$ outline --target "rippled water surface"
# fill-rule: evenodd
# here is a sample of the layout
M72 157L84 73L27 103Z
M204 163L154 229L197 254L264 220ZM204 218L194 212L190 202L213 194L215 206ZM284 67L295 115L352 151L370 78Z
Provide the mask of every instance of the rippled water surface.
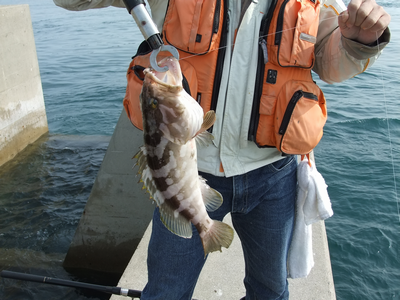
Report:
M121 110L126 85L125 74L131 58L142 38L133 21L124 9L111 8L80 12L70 12L57 7L50 0L0 0L0 5L29 3L30 7L40 68L50 132L34 145L30 146L14 160L0 169L0 268L61 278L115 285L116 279L107 276L71 275L62 268L62 263L74 233ZM400 6L396 0L379 1L392 15L392 40L377 63L362 75L343 83L330 86L320 82L327 98L329 116L324 136L316 150L317 164L327 183L335 215L326 222L337 299L400 299L400 217L399 213L400 165L400 50ZM107 299L107 297L74 289L3 279L0 285L0 299Z

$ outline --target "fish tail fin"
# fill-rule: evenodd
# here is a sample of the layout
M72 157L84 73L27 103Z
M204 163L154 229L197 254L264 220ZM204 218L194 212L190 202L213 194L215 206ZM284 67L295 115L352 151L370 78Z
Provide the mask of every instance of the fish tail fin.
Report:
M221 247L228 248L233 240L234 234L232 227L224 223L219 221L213 220L213 224L206 234L202 238L202 240L205 256L209 253L217 250L221 251Z

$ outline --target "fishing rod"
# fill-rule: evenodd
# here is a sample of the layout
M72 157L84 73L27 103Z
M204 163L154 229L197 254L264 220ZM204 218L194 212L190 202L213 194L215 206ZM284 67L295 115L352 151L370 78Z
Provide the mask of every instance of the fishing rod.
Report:
M133 298L141 298L141 291L129 289L118 287L105 286L72 281L68 280L59 279L48 277L23 273L4 270L0 272L0 277L7 278L28 281L36 282L69 287L89 289L110 294L119 295L125 296ZM197 300L196 298L191 300Z
M29 274L3 270L0 275L4 278L8 278L20 280L36 282L71 287L76 288L80 288L89 289L110 294L119 295L125 296L133 298L141 298L141 291L128 289L119 287L103 286L101 285L91 284L66 280Z

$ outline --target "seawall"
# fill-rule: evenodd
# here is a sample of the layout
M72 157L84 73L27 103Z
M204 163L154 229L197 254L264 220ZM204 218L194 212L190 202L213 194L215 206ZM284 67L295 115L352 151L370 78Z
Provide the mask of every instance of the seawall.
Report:
M0 166L11 159L28 145L36 140L42 135L48 131L47 120L38 62L30 13L28 5L11 5L7 6L0 6Z

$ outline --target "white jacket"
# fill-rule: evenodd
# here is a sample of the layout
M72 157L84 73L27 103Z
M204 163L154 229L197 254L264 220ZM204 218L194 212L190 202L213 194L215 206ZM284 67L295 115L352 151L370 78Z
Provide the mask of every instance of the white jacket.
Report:
M247 140L254 91L257 63L259 30L263 15L267 13L271 0L252 1L246 11L238 28L242 1L230 0L229 9L229 32L227 45L233 45L235 29L238 29L236 38L234 46L227 48L222 79L216 111L217 120L213 127L214 145L198 149L198 164L199 170L219 176L231 176L242 174L278 160L282 158L280 152L272 148L258 148L254 143ZM320 0L321 4L319 28L315 50L316 56L315 64L313 69L324 82L331 83L340 82L350 78L362 72L375 61L383 48L387 44L389 37L388 29L384 34L386 38L379 46L369 47L347 39L342 36L338 27L338 14L347 8L341 0ZM110 6L124 7L123 0L52 0L58 5L70 10L82 10ZM161 31L168 1L164 0L148 0L151 8L153 19Z

